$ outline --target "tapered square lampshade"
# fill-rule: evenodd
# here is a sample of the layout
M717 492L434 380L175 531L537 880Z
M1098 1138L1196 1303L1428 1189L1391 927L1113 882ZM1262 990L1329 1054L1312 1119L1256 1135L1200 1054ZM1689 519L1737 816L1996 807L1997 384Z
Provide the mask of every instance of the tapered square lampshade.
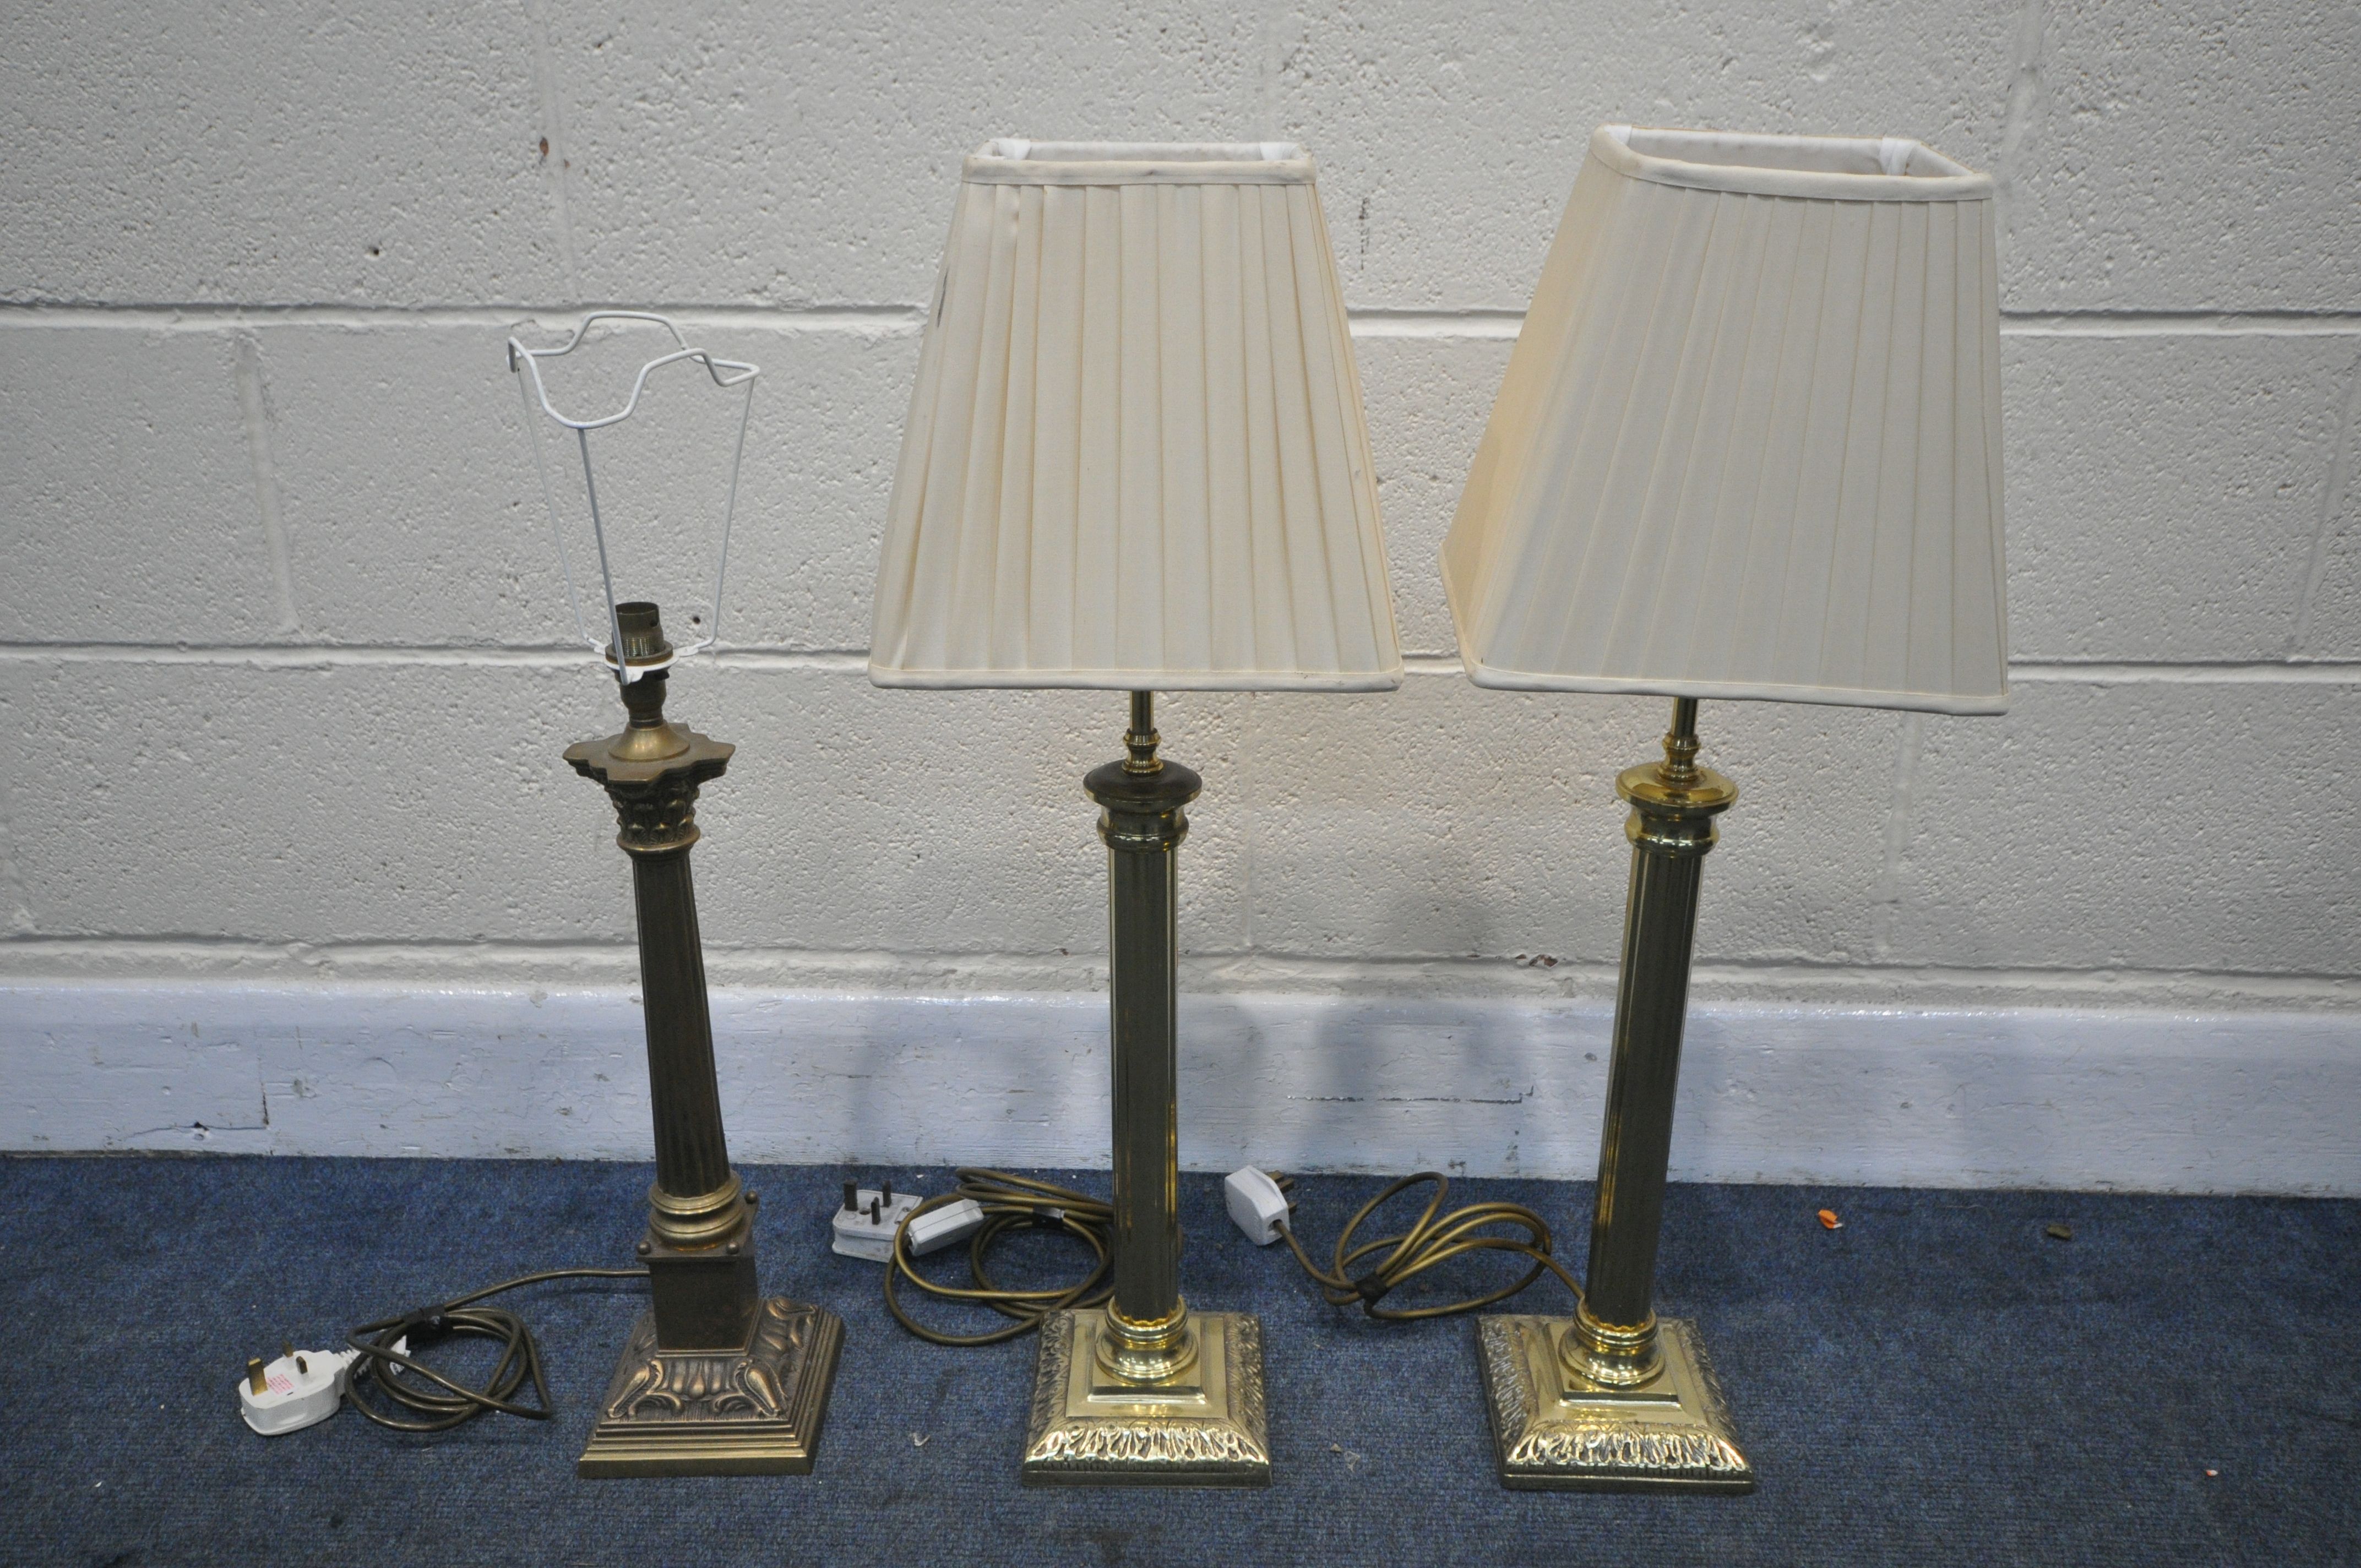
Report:
M1401 669L1364 416L1337 277L1310 159L1292 145L1167 146L995 141L967 159L895 475L876 589L871 674L880 685L1367 690L1398 686Z
M1607 126L1595 133L1521 330L1443 553L1446 591L1468 674L1479 685L1800 701L1958 713L2000 712L2007 698L1995 252L1991 179L1908 139L1753 136Z

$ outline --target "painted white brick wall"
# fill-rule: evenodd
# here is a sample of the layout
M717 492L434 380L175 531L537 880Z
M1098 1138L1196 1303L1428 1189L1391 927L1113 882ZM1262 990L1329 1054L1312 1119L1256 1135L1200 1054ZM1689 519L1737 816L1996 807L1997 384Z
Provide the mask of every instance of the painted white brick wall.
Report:
M10 14L0 33L0 989L2 1146L631 1154L630 905L602 802L556 755L611 720L601 680L571 658L501 337L595 303L665 305L715 348L763 365L732 567L731 651L677 679L677 710L741 750L707 805L698 872L740 1147L781 1157L1103 1159L1094 992L1104 981L1103 865L1078 777L1114 751L1120 704L1103 694L883 694L862 673L876 539L960 155L988 135L1302 139L1314 152L1352 305L1411 681L1382 698L1179 696L1163 709L1169 748L1208 777L1184 865L1192 1158L1584 1173L1625 875L1612 774L1653 749L1656 704L1477 693L1458 677L1434 555L1588 128L1603 119L1915 135L2001 177L2015 710L1993 721L1731 704L1707 710L1708 753L1745 788L1707 878L1694 1060L1676 1158L1686 1174L2361 1191L2350 1128L2361 1109L2361 9L2345 4L1607 5L1532 1L737 7L265 4L231 10L104 3Z

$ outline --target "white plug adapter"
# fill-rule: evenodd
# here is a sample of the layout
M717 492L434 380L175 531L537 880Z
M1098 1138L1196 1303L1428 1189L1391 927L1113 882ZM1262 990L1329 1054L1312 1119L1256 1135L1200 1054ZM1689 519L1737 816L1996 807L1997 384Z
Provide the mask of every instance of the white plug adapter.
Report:
M282 1355L266 1364L258 1358L250 1361L238 1387L241 1413L247 1426L263 1436L281 1435L322 1422L336 1412L348 1387L350 1368L361 1353L351 1350L319 1350L298 1353L290 1348ZM407 1354L406 1337L394 1344L395 1353Z
M890 1184L877 1190L857 1189L848 1181L844 1187L844 1201L831 1218L832 1251L841 1255L882 1263L890 1260L894 1237L904 1218L922 1201L918 1195L893 1192Z
M1280 1228L1287 1219L1288 1204L1284 1194L1270 1176L1249 1165L1231 1173L1224 1181L1225 1201L1230 1217L1249 1240L1259 1245L1268 1245L1279 1240Z

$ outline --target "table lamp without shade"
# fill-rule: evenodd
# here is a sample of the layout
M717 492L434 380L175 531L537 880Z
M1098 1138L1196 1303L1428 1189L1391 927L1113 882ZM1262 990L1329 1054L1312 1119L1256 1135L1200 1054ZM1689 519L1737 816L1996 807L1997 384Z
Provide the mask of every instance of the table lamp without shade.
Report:
M1467 674L1483 687L1672 696L1664 761L1620 773L1633 850L1586 1296L1572 1320L1503 1314L1477 1321L1499 1476L1509 1486L1744 1491L1755 1484L1694 1323L1654 1317L1653 1277L1702 862L1737 787L1697 762L1697 699L1721 696L1985 715L2006 707L1996 271L1991 179L1908 139L1742 135L1611 126L1596 130L1518 339L1442 554L1444 585Z
M507 360L523 392L525 420L577 631L614 680L628 718L620 732L568 747L564 760L604 788L619 819L618 846L630 856L650 1077L656 1178L637 1253L649 1278L651 1307L637 1321L603 1397L577 1472L587 1478L810 1473L842 1340L842 1321L818 1305L760 1292L754 1225L758 1200L730 1167L724 1131L689 851L701 837L694 807L702 787L723 775L735 750L664 716L670 672L681 656L711 646L719 636L729 535L757 368L690 345L669 319L645 313L608 311L588 314L561 345L534 349L511 337ZM677 648L668 640L655 602L617 599L616 578L670 576L695 554L657 534L646 508L620 532L608 526L618 474L593 464L594 434L631 420L657 377L718 391L708 423L733 434L708 598L688 619L702 632ZM640 366L617 411L580 417L560 412L544 383L542 365L573 354L599 323L661 330L660 353ZM544 421L566 431L554 461L543 448ZM591 545L579 576L569 531ZM579 488L553 482L579 466ZM617 568L623 538L639 546Z
M967 159L901 450L877 580L871 676L881 686L1090 687L1131 693L1126 757L1087 775L1110 860L1114 1292L1104 1310L1055 1313L1045 1321L1021 1475L1029 1484L1264 1485L1269 1475L1258 1321L1245 1313L1190 1312L1178 1289L1175 858L1200 775L1158 755L1154 690L1366 691L1398 687L1401 670L1362 406L1335 269L1309 158L1290 143L1188 146L999 141Z

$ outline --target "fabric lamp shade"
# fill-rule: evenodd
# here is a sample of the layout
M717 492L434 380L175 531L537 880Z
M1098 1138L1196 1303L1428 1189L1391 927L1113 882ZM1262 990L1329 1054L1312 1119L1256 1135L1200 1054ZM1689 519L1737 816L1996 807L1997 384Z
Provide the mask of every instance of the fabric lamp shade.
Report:
M1399 685L1401 667L1360 393L1336 272L1309 159L1292 145L1180 146L994 141L967 159L895 477L874 602L871 675L880 685L1368 690Z
M1467 672L1479 685L1816 702L1955 713L1997 713L2007 701L1996 275L1992 180L1908 139L1736 135L1607 126L1595 132L1518 340L1443 552L1444 584Z

